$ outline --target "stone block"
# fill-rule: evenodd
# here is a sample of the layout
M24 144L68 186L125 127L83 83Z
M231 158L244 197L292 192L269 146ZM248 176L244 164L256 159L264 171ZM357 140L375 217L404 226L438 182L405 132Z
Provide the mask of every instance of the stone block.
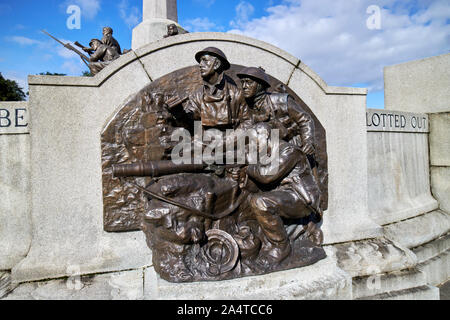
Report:
M426 261L450 249L450 234L447 234L439 238L430 242L420 246L412 249L412 250L417 257L419 264Z
M0 101L0 135L9 134L28 134L30 131L29 106L28 102L6 102Z
M432 286L427 285L413 288L403 290L390 292L370 297L363 298L360 300L439 300L440 295L439 294L439 288Z
M384 232L386 237L408 248L414 248L438 238L446 234L450 231L450 214L447 213L440 210L438 210L414 218L387 225L384 228Z
M353 292L353 298L356 299L367 298L389 292L400 291L422 286L427 285L426 276L424 273L415 269L411 269L409 270L405 270L379 274L369 276L353 278L352 284Z
M143 297L143 269L136 270L96 275L82 276L73 276L68 278L39 282L24 283L20 285L5 298L5 300L141 300Z
M430 144L430 161L432 166L445 166L450 167L450 111L445 113L440 113L430 114L430 134L429 138Z
M68 275L68 270L73 266L78 266L83 274L90 274L143 267L151 263L151 252L148 248L143 233L116 234L106 233L103 229L103 212L100 134L106 124L131 94L140 90L151 81L133 52L113 62L114 63L93 78L39 77L30 77L30 104L34 107L31 111L33 122L31 140L31 178L33 182L31 186L32 223L33 227L31 248L26 258L13 268L12 275L14 283L63 277Z
M8 294L9 294L12 289L11 284L11 277L9 272L0 272L0 299L2 299L4 297Z
M385 109L390 110L425 113L429 113L450 111L450 92L448 89L450 86L450 54L446 54L387 67L384 70L385 96Z
M450 167L431 167L431 189L434 197L438 200L440 209L446 212L450 213Z
M442 284L446 282L450 279L450 249L436 256L417 265L417 268L425 273L427 279L427 283L433 285L438 285Z
M30 196L30 134L0 134L0 243L0 270L11 270L27 253L30 246L32 235Z
M132 49L136 50L150 43L158 41L163 40L165 35L167 35L167 26L171 24L176 24L179 30L179 34L184 34L186 31L176 22L172 20L163 18L152 18L152 19L144 21L134 28L132 32Z
M145 299L154 300L214 300L218 299L233 300L323 300L327 299L334 300L347 300L352 299L350 276L336 266L332 259L328 258L312 266L264 275L217 282L203 282L178 284L170 283L159 278L151 268L145 274Z
M367 148L365 120L365 92L349 89L345 91L335 92L336 88L329 88L322 82L315 80L318 76L301 64L300 69L295 70L289 83L289 87L295 91L299 96L313 111L326 130L328 159L329 187L329 204L328 209L325 213L323 227L325 244L328 244L372 238L383 235L381 228L368 218L367 195Z
M428 145L428 138L426 133L373 132L367 132L368 158L368 202L370 217L379 224L384 225L410 218L438 209L438 203L432 196L430 192Z
M385 238L377 238L368 240L358 241L332 245L324 247L328 256L332 257L337 260L337 266L348 273L353 277L360 277L392 272L414 267L417 263L417 259L413 252L394 242Z

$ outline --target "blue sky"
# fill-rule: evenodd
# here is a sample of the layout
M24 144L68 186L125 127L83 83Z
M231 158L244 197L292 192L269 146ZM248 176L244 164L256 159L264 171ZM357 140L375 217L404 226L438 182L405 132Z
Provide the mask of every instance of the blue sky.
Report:
M417 0L413 1L393 0L178 0L179 23L191 32L219 31L242 34L268 42L282 48L300 59L318 73L329 85L369 87L368 107L384 107L383 80L383 67L408 61L450 52L450 0ZM130 48L132 30L142 19L142 0L0 0L0 71L6 77L17 81L25 88L27 75L50 71L78 76L87 69L74 55L40 32L42 28L65 41L79 41L87 45L91 38L100 37L102 27L108 25L113 27L115 36L123 48ZM69 5L78 5L81 9L81 29L68 29L66 23L70 15L65 12ZM379 9L379 19L374 15L373 6Z

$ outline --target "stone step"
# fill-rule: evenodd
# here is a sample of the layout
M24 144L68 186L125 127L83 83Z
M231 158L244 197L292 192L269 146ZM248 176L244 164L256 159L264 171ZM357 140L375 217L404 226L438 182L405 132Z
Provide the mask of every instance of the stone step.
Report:
M393 291L373 296L361 298L357 300L439 300L440 298L439 288L433 286L427 285L422 286L403 290L397 291Z
M436 239L450 232L450 214L440 210L436 210L417 217L384 226L384 233L386 237L408 248L414 248L420 246Z
M450 249L450 233L449 233L437 239L418 247L411 249L416 255L419 263L424 262Z
M408 269L406 270L398 271L362 277L356 277L352 279L353 289L353 299L360 299L390 292L400 291L422 286L427 285L427 279L425 274L417 269Z
M427 283L433 285L439 285L449 280L450 274L449 270L450 268L450 248L448 250L428 260L417 265L417 268L425 273L427 279Z
M385 238L371 239L338 244L324 247L327 255L336 259L339 267L351 275L352 278L357 277L369 276L414 268L417 263L417 259L414 253L400 244L396 243L389 239Z

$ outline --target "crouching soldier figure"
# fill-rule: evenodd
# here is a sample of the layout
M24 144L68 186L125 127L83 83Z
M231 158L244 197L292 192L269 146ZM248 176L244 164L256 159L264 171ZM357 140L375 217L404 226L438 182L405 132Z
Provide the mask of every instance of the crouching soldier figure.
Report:
M250 207L264 235L264 244L257 262L263 264L272 264L280 262L288 256L291 250L290 241L295 241L288 232L289 221L295 221L294 225L300 220L306 221L302 231L307 233L309 238L316 245L322 244L323 240L322 232L316 225L321 219L321 211L320 207L321 193L306 156L300 147L282 140L278 142L273 140L270 133L272 128L266 123L258 123L255 127L258 144L268 143L267 150L274 160L267 164L260 163L248 165L246 174L258 187L260 191L250 195L249 200ZM250 164L256 162L249 159ZM275 152L279 155L274 157Z

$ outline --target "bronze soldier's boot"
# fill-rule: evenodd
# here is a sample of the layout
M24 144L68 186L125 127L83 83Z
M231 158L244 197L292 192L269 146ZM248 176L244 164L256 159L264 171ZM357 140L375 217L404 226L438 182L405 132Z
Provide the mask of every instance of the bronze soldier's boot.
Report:
M252 207L256 218L262 230L267 241L265 241L265 245L262 250L259 260L266 260L259 262L265 264L266 262L270 264L278 263L284 260L291 252L290 242L283 222L280 216L278 216L274 210L270 210L270 205L264 197L254 197L251 201Z

